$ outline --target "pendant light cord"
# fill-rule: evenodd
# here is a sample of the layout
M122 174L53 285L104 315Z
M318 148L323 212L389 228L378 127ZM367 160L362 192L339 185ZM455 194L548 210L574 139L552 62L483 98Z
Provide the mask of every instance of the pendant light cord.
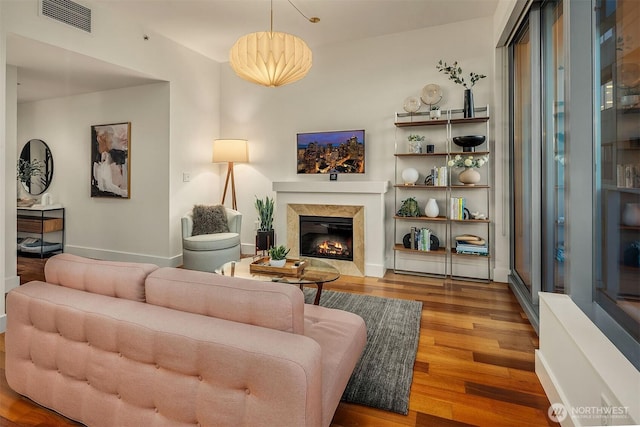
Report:
M316 23L320 21L320 18L315 16L310 18L308 17L297 7L295 5L291 0L287 0L301 16L302 16L307 20L312 23ZM270 32L273 33L273 0L270 0Z
M307 20L312 23L316 23L320 21L320 18L316 17L310 17L312 18L307 17L297 6L296 8L295 4L290 0L287 1L298 11L298 13L301 15Z

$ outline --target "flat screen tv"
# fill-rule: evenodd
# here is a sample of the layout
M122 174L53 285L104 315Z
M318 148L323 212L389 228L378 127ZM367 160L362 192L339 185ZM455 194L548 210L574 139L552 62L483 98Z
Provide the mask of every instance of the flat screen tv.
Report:
M297 133L297 174L355 173L365 173L365 130L348 130L346 131L335 131L304 133Z

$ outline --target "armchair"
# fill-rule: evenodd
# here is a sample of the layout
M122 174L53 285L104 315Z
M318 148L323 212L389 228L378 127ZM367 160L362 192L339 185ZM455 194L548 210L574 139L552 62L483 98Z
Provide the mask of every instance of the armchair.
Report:
M242 216L240 212L229 208L225 208L226 210L229 232L209 234L205 234L193 236L193 214L190 210L181 218L182 230L183 264L184 269L212 272L227 262L240 260L240 236Z

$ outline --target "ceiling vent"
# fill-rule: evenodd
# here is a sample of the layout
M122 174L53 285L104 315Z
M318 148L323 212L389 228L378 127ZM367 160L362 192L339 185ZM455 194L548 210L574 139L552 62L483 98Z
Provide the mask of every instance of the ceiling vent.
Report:
M41 13L46 16L69 25L87 32L91 33L91 9L69 0L41 0Z

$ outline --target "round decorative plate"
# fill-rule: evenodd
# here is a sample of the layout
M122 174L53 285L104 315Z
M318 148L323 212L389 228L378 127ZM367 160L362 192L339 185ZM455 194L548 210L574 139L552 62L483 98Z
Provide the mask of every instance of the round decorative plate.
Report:
M442 98L442 91L439 85L433 84L428 84L423 87L421 94L421 99L424 104L430 105L434 105L438 103Z
M414 113L418 111L421 106L421 102L419 98L412 96L408 97L404 100L404 102L403 107L406 112L410 113Z

